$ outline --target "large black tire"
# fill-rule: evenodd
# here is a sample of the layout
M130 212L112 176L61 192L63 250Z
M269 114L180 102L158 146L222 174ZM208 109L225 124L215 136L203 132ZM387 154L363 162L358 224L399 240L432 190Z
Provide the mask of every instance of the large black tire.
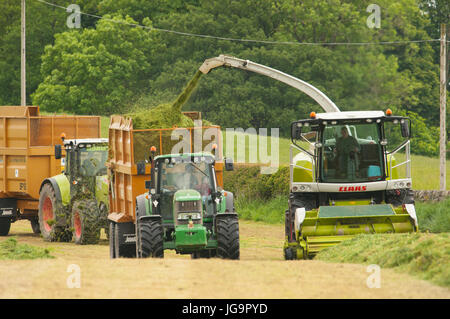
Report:
M130 245L122 244L121 246L119 239L123 237L124 233L124 227L122 227L121 223L115 223L114 228L114 233L113 237L114 243L114 258L119 258L123 257L128 258L135 258L136 256L136 245Z
M73 237L76 244L96 244L99 242L100 236L101 223L100 218L100 213L95 200L82 200L74 202L72 209L72 221Z
M298 208L305 208L305 211L309 211L318 208L317 204L317 200L314 194L310 194L294 193L290 193L288 204L289 204L289 210L285 211L285 236L287 236L289 242L296 242L296 236L294 224L295 214L295 210Z
M11 223L11 219L9 218L1 217L0 220L0 236L7 236L10 230Z
M110 254L110 258L112 259L116 258L115 253L115 236L114 238L115 230L115 223L110 221L109 224L109 240Z
M239 225L237 216L229 216L219 217L219 215L216 219L216 230L218 246L217 249L217 256L221 258L228 259L240 259L239 229Z
M297 259L297 254L296 250L290 247L286 248L284 248L284 259L287 260L293 260Z
M150 257L155 258L164 258L164 250L163 246L164 240L164 235L161 220L151 220L143 222L141 220L138 224L139 248L139 258L146 258Z
M34 218L30 220L31 225L33 233L36 234L40 234L41 231L40 230L39 219L38 218Z
M39 219L40 231L42 236L45 241L56 241L69 242L72 238L72 234L68 226L69 226L65 220L67 217L64 211L62 203L56 198L54 190L51 184L47 183L42 188L40 192L39 205L39 214L38 212Z

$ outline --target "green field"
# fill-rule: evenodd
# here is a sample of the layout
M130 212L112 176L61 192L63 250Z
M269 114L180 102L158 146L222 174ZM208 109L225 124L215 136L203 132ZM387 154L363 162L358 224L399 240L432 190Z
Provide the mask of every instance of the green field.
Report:
M351 263L374 264L384 268L391 268L403 273L408 273L419 278L430 281L435 284L446 287L450 287L450 237L448 233L435 234L423 233L414 233L412 234L388 234L360 235L348 240L344 241L340 244L326 249L322 251L317 255L317 259L331 262L346 263Z

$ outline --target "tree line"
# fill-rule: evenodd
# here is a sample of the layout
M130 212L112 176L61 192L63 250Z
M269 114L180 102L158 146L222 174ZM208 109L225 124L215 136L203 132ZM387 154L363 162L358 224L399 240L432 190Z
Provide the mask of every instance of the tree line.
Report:
M447 0L377 0L380 10L380 28L369 28L366 22L371 13L366 11L371 1L351 0L186 0L69 0L53 0L49 2L65 7L73 3L79 4L82 12L105 17L101 19L82 14L80 29L69 29L66 24L68 13L60 8L49 6L34 0L27 0L27 95L29 104L38 105L47 112L107 115L126 112L138 108L148 108L171 101L177 96L205 59L226 54L263 64L295 76L316 86L331 98L341 110L383 110L390 108L413 117L413 152L426 155L438 155L439 95L439 42L402 42L438 39L440 24L449 20L450 5ZM203 77L197 89L183 109L201 111L204 118L223 127L279 127L281 136L288 136L291 121L306 117L312 111L321 111L320 107L306 95L270 78L238 70L220 68ZM20 101L20 0L3 0L0 5L0 105L18 105ZM224 40L175 34L161 30L168 30L221 37L291 43L285 44ZM401 43L380 45L301 45L301 43L376 43L396 40Z

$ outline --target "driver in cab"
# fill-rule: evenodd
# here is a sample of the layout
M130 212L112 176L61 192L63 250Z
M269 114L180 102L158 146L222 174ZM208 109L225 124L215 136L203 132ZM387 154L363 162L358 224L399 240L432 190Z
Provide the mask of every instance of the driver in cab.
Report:
M94 153L92 152L87 152L87 157L84 161L83 160L82 167L84 170L84 174L87 176L91 176L95 175L96 171L99 169L100 163L94 156Z
M354 163L354 169L357 170L357 161L356 154L360 151L360 147L355 137L349 135L348 129L345 126L341 128L341 136L337 139L335 151L337 154L339 166L339 173L340 177L348 176L352 171L349 164Z

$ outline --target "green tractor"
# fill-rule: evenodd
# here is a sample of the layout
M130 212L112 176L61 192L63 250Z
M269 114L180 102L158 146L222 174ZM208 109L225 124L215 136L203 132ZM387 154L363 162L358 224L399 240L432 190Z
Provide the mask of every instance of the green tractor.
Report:
M139 258L157 257L163 258L165 249L175 250L178 254L190 254L192 258L204 258L217 257L227 259L239 259L239 231L238 216L235 212L233 194L222 189L218 185L215 170L215 157L210 153L189 153L187 154L176 154L162 155L149 159L152 163L151 180L145 183L150 192L137 196L136 201L136 219L135 228L131 230L135 232L135 240L125 240L135 243L135 254ZM233 163L225 159L225 170L233 170ZM123 249L118 247L112 257L121 257Z
M108 140L103 138L66 140L62 136L66 157L62 158L62 152L61 145L55 145L55 158L65 162L65 168L63 173L44 180L40 187L39 210L39 221L41 236L47 241L69 241L73 238L76 244L95 244L99 242L101 228L105 228L107 235L109 230L107 221L108 207L108 185L107 170L105 164L108 154Z
M381 111L311 113L311 118L293 122L291 128L292 143L290 153L290 185L289 208L285 213L285 233L284 256L287 260L313 257L324 248L335 245L358 234L418 232L418 223L414 205L414 194L412 189L410 149L411 127L409 117L392 116L392 111L387 110L386 114Z

